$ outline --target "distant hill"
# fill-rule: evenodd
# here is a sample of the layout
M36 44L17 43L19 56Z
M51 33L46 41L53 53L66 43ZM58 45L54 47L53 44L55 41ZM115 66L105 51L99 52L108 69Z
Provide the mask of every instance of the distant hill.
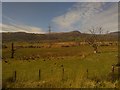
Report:
M73 31L69 32L56 33L46 34L36 34L32 33L18 32L14 32L2 33L2 38L3 42L11 42L18 41L33 42L45 42L50 40L55 41L83 41L87 38L85 37L89 37L92 35L90 34L82 33L78 31ZM104 40L105 37L107 40L117 40L118 33L120 33L120 32L114 32L107 34L104 38L102 37L106 35L103 35L99 38L102 38Z
M108 34L112 35L116 35L114 36L119 35L120 35L120 31L116 32L112 32Z

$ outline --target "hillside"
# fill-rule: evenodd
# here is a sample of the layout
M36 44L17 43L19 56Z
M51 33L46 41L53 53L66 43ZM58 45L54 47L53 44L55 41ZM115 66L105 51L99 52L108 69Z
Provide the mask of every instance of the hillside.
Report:
M13 41L11 42L18 41L33 42L45 42L50 40L55 41L83 41L87 38L91 36L91 34L82 33L78 31L73 31L71 32L65 32L59 33L43 34L36 34L32 33L18 32L14 32L2 33L2 38L3 42L9 42ZM110 33L106 35L96 35L99 37L103 40L109 40L116 41L118 36L118 33L120 32L113 32L111 33Z

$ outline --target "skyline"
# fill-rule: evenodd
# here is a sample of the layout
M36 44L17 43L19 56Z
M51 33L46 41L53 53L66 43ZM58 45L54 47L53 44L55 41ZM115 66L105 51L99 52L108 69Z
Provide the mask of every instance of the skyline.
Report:
M94 26L95 27L103 27L104 31L104 33L108 31L110 32L117 31L118 31L118 7L117 2L58 2L60 3L56 2L21 2L3 2L2 7L2 28L3 32L20 32L39 33L44 33L48 32L48 28L49 24L50 24L52 28L52 32L67 32L77 30L81 32L88 32L88 28L89 29Z

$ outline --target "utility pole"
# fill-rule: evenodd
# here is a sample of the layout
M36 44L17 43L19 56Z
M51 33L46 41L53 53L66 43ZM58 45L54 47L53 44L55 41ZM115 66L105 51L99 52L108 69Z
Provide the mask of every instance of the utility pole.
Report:
M51 35L50 37L51 31L51 27L49 23L48 32L49 36L48 34L49 38L49 48L51 48Z
M51 28L50 24L48 28L49 28L48 32L49 30L49 36L51 32Z

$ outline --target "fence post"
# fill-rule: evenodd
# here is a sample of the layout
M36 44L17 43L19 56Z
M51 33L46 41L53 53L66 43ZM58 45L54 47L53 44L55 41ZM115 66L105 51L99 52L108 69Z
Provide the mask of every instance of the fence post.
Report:
M15 69L14 74L14 83L16 80L17 74Z
M39 68L39 80L41 80L41 70Z
M62 69L62 81L64 81L64 66Z
M114 65L112 65L112 81L114 81Z
M88 78L88 68L86 71L87 75L87 80Z
M11 58L14 58L14 54L15 52L14 47L14 43L12 43L11 48Z
M120 80L120 66L118 66L118 80Z

